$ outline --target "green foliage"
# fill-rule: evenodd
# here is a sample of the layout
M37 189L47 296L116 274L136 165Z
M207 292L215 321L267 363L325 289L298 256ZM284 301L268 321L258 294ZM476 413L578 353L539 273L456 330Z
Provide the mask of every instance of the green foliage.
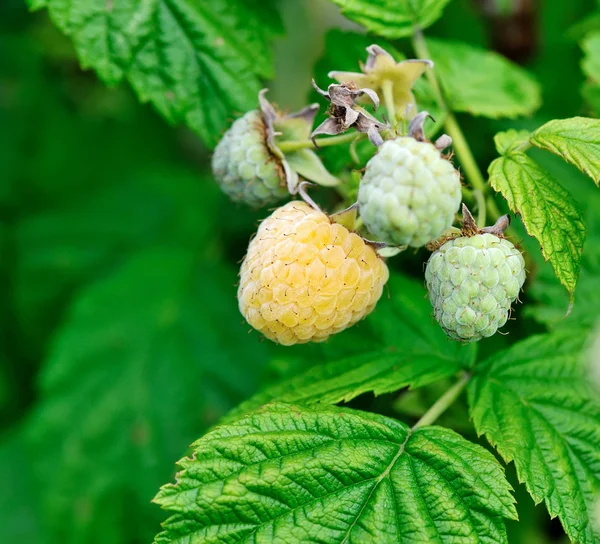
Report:
M2 530L5 539L10 542L36 543L46 541L41 530L38 517L37 492L29 467L30 457L24 444L22 436L14 432L7 435L0 435L0 478L3 484L0 490L0 512L6 513L10 512L11 516L3 516Z
M478 433L485 434L507 462L514 461L520 481L525 483L535 502L545 501L550 515L559 517L566 532L574 542L597 543L600 535L595 524L593 509L600 489L600 468L597 455L600 450L600 406L596 392L590 390L585 344L588 336L588 330L569 329L564 331L532 337L492 357L481 365L480 370L469 386L469 399L471 415Z
M212 2L210 6L182 0L139 3L133 0L103 3L86 0L67 2L63 0L35 0L29 4L32 9L47 8L55 24L73 40L83 68L94 68L106 83L111 84L128 81L143 102L149 101L171 122L186 122L209 145L214 145L226 127L233 113L256 107L257 93L261 86L261 79L273 75L270 42L279 29L279 21L271 2L244 0Z
M494 141L497 151L502 155L510 155L511 153L519 151L520 148L527 147L529 144L530 131L526 130L522 130L508 129L510 130L498 133L494 137Z
M548 150L560 156L565 160L575 165L583 172L593 179L596 185L600 185L600 120L578 117L569 119L549 121L531 134L530 142L537 147Z
M600 82L600 33L590 33L582 42L582 48L585 54L585 57L582 62L582 68L585 74L595 82Z
M157 544L200 542L507 542L522 544L556 541L600 542L592 523L600 489L600 397L591 387L599 382L600 256L600 122L592 117L600 112L600 39L588 3L550 3L537 13L539 38L524 27L518 49L508 47L525 69L481 44L506 50L507 19L483 20L480 3L439 0L333 0L345 15L368 30L361 34L326 0L304 3L250 0L155 0L149 1L27 0L32 15L21 0L0 1L0 420L0 518L3 540L31 544L135 544L155 540ZM427 250L406 251L388 260L391 279L376 309L366 320L320 344L279 348L250 332L236 306L236 272L257 222L270 211L250 212L227 201L212 178L208 150L237 116L257 107L257 90L270 86L269 97L287 112L300 107L294 100L311 86L304 68L316 60L314 79L326 89L330 70L358 71L370 44L379 44L398 60L430 56L436 63L412 88L419 108L436 117L424 125L430 141L446 131L455 141L447 150L462 175L465 202L488 226L508 208L521 215L506 233L524 252L529 277L503 333L469 346L449 341L433 318L422 277ZM293 136L303 153L318 153L342 182L339 187L310 192L326 211L339 210L354 202L363 167L376 150L368 140L313 151L305 130ZM175 483L164 485L156 500L165 511L150 502L162 483L173 480L175 460L184 457ZM501 156L491 164L488 184L478 171L494 158L493 139ZM508 466L507 475L490 451L494 446ZM383 95L381 107L372 114L390 120ZM558 515L567 535L548 520ZM80 71L79 62L100 75ZM138 98L155 108L138 107Z
M589 33L581 43L581 47L585 55L581 64L584 74L589 77L592 82L596 84L600 83L600 32Z
M513 118L518 116L533 114L541 105L541 90L537 81L527 71L495 53L461 42L428 38L427 43L450 108L455 111L466 112L491 118Z
M535 282L531 287L529 291L532 296L538 303L527 307L527 313L551 329L571 327L575 324L592 328L598 320L598 309L600 305L600 293L597 288L600 275L600 244L596 233L586 241L582 258L580 275L575 296L575 302L571 303L569 297L552 272L546 267L541 267Z
M424 427L412 431L400 422L377 415L333 408L311 409L275 403L232 423L217 428L193 445L194 457L181 460L177 484L165 486L154 500L174 514L164 525L165 530L154 542L210 541L233 542L249 539L293 543L318 536L322 542L397 542L410 538L416 541L463 542L506 542L503 518L516 518L510 487L494 457L480 446L470 443L452 431L437 427Z
M588 77L588 81L582 86L582 93L592 110L597 114L600 112L600 32L596 31L589 33L580 43L585 55L581 64L584 72ZM600 19L600 14L597 18Z
M228 332L219 325L238 321L233 297L221 295L221 289L232 294L233 275L208 264L189 251L158 249L144 251L133 257L112 275L82 293L57 337L41 378L41 401L31 422L28 433L36 450L46 445L44 458L37 463L38 476L44 483L44 496L51 534L63 542L87 542L107 524L116 526L124 504L111 498L120 488L127 489L137 504L132 514L142 526L153 512L145 506L156 488L168 475L165 467L214 417L210 412L226 410L254 389L251 377L240 375L242 362L253 353L258 364L267 357L267 348L257 349L255 337L243 336L231 344ZM103 542L120 542L122 537L110 533L103 536ZM64 455L60 444L61 438L68 446L68 455ZM85 485L71 486L89 473Z
M522 152L516 152L494 160L489 167L490 185L505 197L511 210L519 214L527 231L539 241L544 257L550 261L558 278L571 294L575 289L580 267L581 255L585 238L585 224L578 206L571 195L554 179L535 162Z
M380 0L373 2L366 0L331 0L340 7L344 15L367 28L371 32L386 38L398 38L411 36L416 28L426 28L435 22L441 15L444 8L450 0Z
M15 227L15 241L19 256L16 263L18 274L15 284L15 293L17 317L23 323L27 323L27 338L35 342L42 334L52 307L62 295L81 282L98 275L99 271L108 271L137 250L156 245L174 244L192 249L199 239L208 238L210 225L214 220L216 213L217 195L212 191L204 191L196 178L188 172L164 168L156 171L144 168L134 174L75 198L71 201L22 219ZM207 208L202 215L195 211L202 207L203 198ZM168 184L164 183L165 176L172 181ZM111 223L107 224L106 217L112 217ZM130 202L137 203L132 210Z

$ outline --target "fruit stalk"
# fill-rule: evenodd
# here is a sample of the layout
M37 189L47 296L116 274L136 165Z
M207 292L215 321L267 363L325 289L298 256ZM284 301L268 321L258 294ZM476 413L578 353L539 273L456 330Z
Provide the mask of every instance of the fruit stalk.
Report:
M391 125L392 130L395 130L397 124L395 107L393 95L393 83L389 80L385 80L382 84L382 88L385 106L389 117L389 122Z
M466 387L471 377L468 373L464 372L459 380L441 396L417 422L411 429L414 430L423 426L432 425L455 401Z
M426 70L426 76L433 90L439 105L446 114L444 125L446 132L452 137L454 149L464 169L467 178L475 190L479 190L486 197L487 211L491 219L495 221L502 215L493 198L487 195L488 187L478 166L468 143L460 126L452 112L446 103L443 94L436 76L432 70ZM421 30L417 29L413 35L413 47L418 56L422 58L431 58L428 48Z
M316 140L316 146L310 139L304 140L294 140L278 142L277 145L280 150L284 153L288 153L308 148L312 149L352 143L366 138L368 134L353 132L342 134Z

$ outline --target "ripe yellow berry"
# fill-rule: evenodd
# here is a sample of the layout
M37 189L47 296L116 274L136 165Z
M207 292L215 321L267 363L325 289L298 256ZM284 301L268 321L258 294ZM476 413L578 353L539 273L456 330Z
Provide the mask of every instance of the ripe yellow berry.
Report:
M292 201L281 207L262 222L256 236L251 242L240 272L241 279L238 291L239 309L250 325L275 342L285 345L322 340L353 325L371 312L379 299L389 274L386 264L361 237L338 224L332 222L328 216L301 201Z

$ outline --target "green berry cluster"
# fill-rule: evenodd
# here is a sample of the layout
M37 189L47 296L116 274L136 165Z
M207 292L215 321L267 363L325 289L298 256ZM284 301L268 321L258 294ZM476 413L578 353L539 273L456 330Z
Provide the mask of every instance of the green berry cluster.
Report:
M526 278L523 256L503 234L508 222L506 215L493 227L479 229L463 204L463 230L453 227L462 199L461 177L451 160L452 139L444 134L433 143L425 136L424 125L430 114L418 111L410 88L431 62L426 60L396 62L379 46L371 46L361 73L333 72L329 75L339 81L324 90L313 84L318 93L330 102L327 119L311 132L318 105L310 105L298 112L285 115L267 101L263 90L259 95L260 108L246 113L227 131L214 152L211 167L224 192L234 200L259 208L299 193L305 202L284 204L264 221L242 265L238 298L241 311L248 323L272 340L286 345L306 341L319 341L352 325L373 310L388 276L382 255L425 246L436 248L426 265L425 278L435 318L450 339L469 343L492 335L506 322ZM373 155L365 164L354 202L345 210L329 216L307 195L304 180L330 187L339 185L342 199L353 193L342 188L345 179L332 176L315 152L321 146L355 142L368 138L373 145ZM375 118L361 104L368 101L375 111L379 105L379 92L383 93L390 120Z

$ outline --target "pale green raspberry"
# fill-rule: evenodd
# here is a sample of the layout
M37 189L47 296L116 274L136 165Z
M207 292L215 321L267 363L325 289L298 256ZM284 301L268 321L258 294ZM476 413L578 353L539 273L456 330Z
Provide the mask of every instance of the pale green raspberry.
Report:
M368 163L358 192L358 204L361 217L367 229L378 240L392 245L420 247L437 238L452 224L461 202L460 176L451 163L443 157L432 143L418 141L411 137L401 137L383 142L377 153Z
M269 151L266 141L266 130L262 114L259 110L253 110L234 122L218 144L212 158L212 169L215 177L223 190L232 200L243 202L255 207L261 207L278 201L288 194L283 168L280 160Z
M525 281L525 264L521 254L509 240L487 233L461 237L448 241L432 254L427 264L425 275L427 286L435 317L448 336L453 339L465 342L473 342L492 335L507 322L510 309Z

